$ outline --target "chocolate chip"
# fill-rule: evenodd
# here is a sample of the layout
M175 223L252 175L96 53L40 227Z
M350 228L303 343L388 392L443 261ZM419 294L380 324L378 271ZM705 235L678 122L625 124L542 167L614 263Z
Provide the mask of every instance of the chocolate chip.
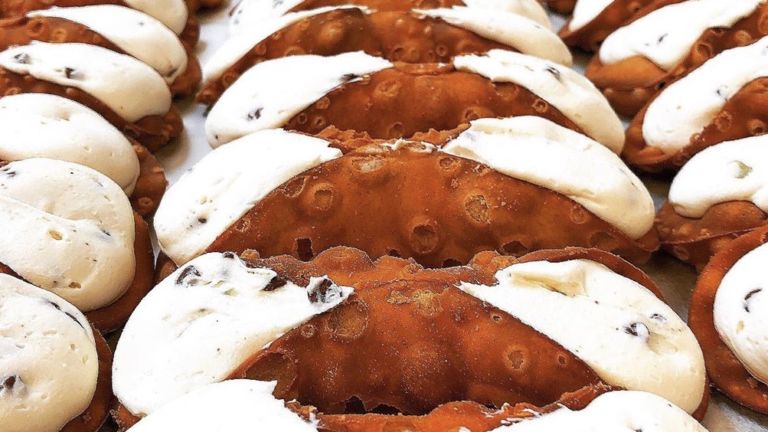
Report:
M192 279L202 276L200 272L194 265L189 265L183 269L177 279L176 282L177 285L189 285Z
M263 289L263 291L271 292L286 285L287 284L287 280L278 275L275 275Z
M747 313L750 313L750 301L753 296L761 292L763 288L756 288L749 292L744 298L744 303L743 307Z
M332 281L326 278L324 279L312 289L308 293L308 297L311 303L328 303L332 299L336 297L338 293L338 289L333 289L335 286Z
M51 306L58 310L58 311L62 312L68 317L76 323L82 328L85 329L83 325L74 315L69 312L67 312L62 310L60 305L52 301L46 299L46 302Z
M657 43L660 44L662 43L664 39L668 36L668 33L664 33L666 34L663 34L658 38Z
M7 166L1 169L0 168L0 173L5 176L11 178L15 177L18 173L10 168L12 167Z
M561 80L561 74L559 70L552 66L547 66L544 70L552 75L559 81Z
M208 222L207 218L201 217L196 220L201 224L204 224Z
M651 315L650 318L659 321L664 322L666 321L666 317L663 316L663 315L656 313L655 313Z
M247 114L247 119L251 121L254 120L259 119L261 116L263 110L262 106Z
M64 72L65 76L69 79L73 79L77 74L77 73L76 69L69 67L65 67Z
M638 322L636 322L624 327L625 334L626 333L636 337L646 338L649 336L650 332L645 324Z
M349 81L360 78L360 75L352 73L347 73L342 76L342 80L345 81Z
M105 235L109 237L111 237L111 233L103 229L101 229L101 232Z
M225 252L221 255L226 259L233 259L235 258L235 254L232 252Z
M0 391L7 389L9 392L12 391L17 384L23 384L23 382L20 377L16 375L12 375L5 378L0 385Z
M19 53L13 56L14 60L19 63L22 64L28 64L32 61L31 60L30 56L26 53Z

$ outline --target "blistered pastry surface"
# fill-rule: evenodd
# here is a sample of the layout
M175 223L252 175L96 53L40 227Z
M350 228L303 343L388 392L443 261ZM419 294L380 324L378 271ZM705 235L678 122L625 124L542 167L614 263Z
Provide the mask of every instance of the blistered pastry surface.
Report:
M0 340L0 368L2 375L0 386L0 425L4 432L59 432L63 426L86 410L90 404L96 390L98 371L98 359L94 337L90 325L84 316L73 306L58 296L6 274L0 274L0 326L2 333Z
M500 270L496 275L498 285L490 286L464 283L459 287L466 292L503 310L557 342L586 362L608 384L632 390L647 391L664 397L691 414L701 405L706 385L706 374L702 352L692 332L673 310L642 285L615 273L603 265L587 260L573 260L560 263L552 263L544 261L519 264ZM531 304L543 305L532 309Z
M34 42L28 45L12 47L0 53L0 66L14 73L30 75L38 79L65 86L78 88L95 97L128 122L134 122L148 116L167 114L171 106L171 93L165 81L155 70L136 59L98 46L75 43L56 44L39 42Z
M26 280L60 296L84 311L94 310L108 305L121 296L132 282L135 272L135 259L134 248L135 226L133 212L127 197L119 186L100 173L84 166L51 159L27 159L9 163L0 169L0 213L3 228L0 232L0 261Z
M212 253L201 256L181 267L155 287L138 306L126 325L115 352L113 372L113 389L120 402L135 415L148 415L165 404L199 387L225 379L250 356L282 335L314 316L333 308L351 294L352 289L338 286L323 278L311 278L307 288L281 278L273 269L249 267L233 254Z
M274 383L252 380L232 380L208 385L175 400L141 421L131 428L131 432L165 432L173 430L182 430L186 432L209 432L215 430L231 432L252 432L255 425L264 430L275 431L308 432L317 431L316 427L285 407L284 402L273 397Z
M590 403L585 409L577 411L562 408L551 413L521 421L510 426L502 426L492 432L536 432L565 430L583 432L647 431L660 432L707 432L701 424L685 412L664 399L651 393L632 391L616 391L603 394Z
M674 179L669 194L670 202L678 214L692 218L700 218L711 208L717 204L747 200L768 214L768 136L755 136L721 143L703 150L686 163Z
M650 194L643 184L617 156L605 147L583 135L542 118L524 116L504 119L480 119L472 122L471 127L446 144L441 150L447 153L474 160L512 177L530 182L562 194L577 202L602 219L618 228L632 239L640 238L652 228L655 214L654 205Z
M154 69L169 83L174 82L187 68L188 58L184 47L176 35L161 22L149 15L127 7L106 4L80 7L54 8L27 13L27 17L51 17L64 19L82 24L97 33L103 36L126 53L140 60Z
M648 105L642 125L642 134L647 144L669 154L680 151L688 145L693 137L710 124L725 104L731 98L743 87L755 79L765 76L768 72L768 36L752 44L724 51L684 77L670 85L655 99Z
M283 183L304 171L341 156L341 151L330 147L326 140L281 130L266 130L249 135L209 153L167 191L155 216L154 223L161 249L179 265L200 254L223 232L256 204L261 199Z
M294 56L262 62L253 67L241 76L222 96L209 112L206 122L206 131L210 144L215 147L259 130L282 127L293 117L337 87L366 75L391 67L391 62L359 52L353 52L330 57L307 55Z
M127 193L131 194L139 174L139 162L131 143L124 135L101 116L89 108L71 100L54 95L27 93L0 98L0 160L11 161L32 158L46 158L62 160L88 166L111 178Z
M723 277L715 297L714 308L714 321L716 329L721 338L752 376L764 384L768 384L768 327L766 320L768 316L768 292L765 287L764 265L768 260L768 245L763 244L740 258Z
M526 88L556 108L577 125L589 136L618 153L622 150L624 143L624 130L620 120L601 93L587 78L573 70L545 60L522 54L501 50L493 50L484 55L471 55L459 56L454 59L454 65L458 70L469 71L482 75L495 82L511 82Z
M644 16L617 30L608 36L600 47L599 55L602 64L613 64L635 56L640 56L648 59L664 70L669 71L683 60L695 43L708 28L728 28L741 19L753 13L764 0L737 0L725 2L718 0L689 0L663 7Z

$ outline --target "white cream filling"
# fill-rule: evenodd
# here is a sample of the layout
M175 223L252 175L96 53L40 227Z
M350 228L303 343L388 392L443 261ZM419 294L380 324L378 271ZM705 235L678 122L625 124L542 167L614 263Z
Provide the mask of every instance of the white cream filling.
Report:
M615 273L603 265L587 260L573 260L559 263L533 262L513 265L496 273L498 285L490 286L462 283L460 289L508 313L556 342L588 364L606 383L630 390L646 391L663 397L691 414L701 403L706 384L706 376L702 352L692 332L673 310L642 285Z
M0 53L0 66L17 74L28 74L38 79L64 86L75 87L94 96L127 121L134 122L150 115L163 115L170 109L172 96L164 79L152 68L130 56L117 53L108 49L92 45L76 43L52 43L34 42L28 45L12 47Z
M133 9L115 5L95 5L82 7L54 8L30 12L28 17L54 17L78 23L103 36L126 53L140 60L154 69L169 83L173 83L187 68L188 60L186 51L176 34L158 20L146 14Z
M573 58L568 48L559 37L548 28L527 17L513 13L499 11L486 8L480 8L456 6L452 8L426 9L417 9L413 11L424 16L441 19L452 25L465 29L487 39L509 46L525 54L547 59L569 67L573 62Z
M143 416L152 413L165 404L202 386L223 380L251 356L284 334L312 318L336 306L352 293L352 288L332 285L323 293L317 291L326 279L312 278L307 288L285 281L283 286L275 286L276 273L268 268L254 268L247 266L233 254L212 253L201 256L180 268L154 288L141 302L128 321L116 348L113 367L113 389L120 402L134 415Z
M165 193L154 218L155 229L161 249L177 264L182 264L203 253L210 244L268 194L282 184L299 174L323 163L341 156L341 151L330 147L327 141L305 135L278 130L265 130L245 137L209 153L186 173Z
M143 419L132 428L130 432L166 432L170 431L201 432L221 431L234 432L253 432L256 425L262 431L317 432L316 425L305 421L295 413L285 407L284 402L271 395L276 383L251 380L230 380L204 386L171 402L153 414Z
M585 136L539 117L524 116L504 119L482 119L471 122L471 127L441 148L443 152L477 161L511 177L517 178L560 193L580 204L600 218L616 227L632 239L640 238L653 227L655 212L652 197L641 181L637 178L618 156L603 146Z
M497 428L492 432L532 432L555 431L586 432L707 432L705 428L687 413L662 398L650 393L633 391L614 391L602 395L595 399L583 410L573 411L563 407L551 413L520 421L511 425Z
M582 28L599 16L614 0L577 0L572 16L568 24L568 29L573 32Z
M190 11L189 13L185 0L124 0L126 4L133 8L141 11L159 20L178 35L185 29Z
M646 15L617 30L606 38L599 51L601 63L610 65L635 56L647 58L661 68L668 71L677 65L688 55L694 44L708 28L729 28L741 19L751 15L764 0L688 0L682 2L665 6Z
M583 130L586 134L620 154L624 144L625 135L622 123L603 95L587 78L573 70L545 60L522 54L501 50L492 50L484 55L473 55L459 56L454 59L454 65L458 70L469 71L482 75L495 82L509 82L522 86L546 101Z
M768 261L768 244L764 244L742 256L726 274L722 280L716 294L714 306L714 321L716 329L721 338L753 377L764 384L768 384L768 285L766 285L765 266Z
M230 31L232 35L248 32L264 24L264 20L270 20L285 14L300 4L304 0L288 0L277 2L266 0L244 0L239 2L233 11L230 21ZM547 12L537 0L464 0L464 4L469 7L492 10L498 12L508 12L526 17L551 30L552 28Z
M55 95L32 93L26 93L0 98L0 160L11 161L33 158L45 158L56 159L85 165L98 171L112 179L128 194L132 192L140 172L139 162L131 143L125 136L96 112L74 101Z
M254 47L282 29L310 17L341 9L360 9L366 13L370 12L367 8L346 5L325 7L270 17L261 20L253 24L249 31L234 35L226 40L214 53L210 60L203 67L204 81L208 82L219 78L229 68L241 59Z
M768 74L768 37L764 37L753 44L724 51L684 77L668 86L648 107L642 125L643 136L648 146L655 147L668 154L676 153L688 145L692 137L700 132L711 123L729 99L750 82Z
M233 85L228 88L209 112L206 122L206 131L210 145L216 147L256 131L281 127L293 117L337 87L345 83L390 67L391 63L381 58L370 56L362 52L353 52L328 57L309 55L298 55L262 62L254 66L242 75Z
M0 428L5 432L59 432L63 426L86 410L93 399L98 377L98 360L94 337L88 321L76 308L57 296L8 275L0 274Z
M763 211L768 212L768 136L762 135L721 143L708 148L697 154L685 164L673 181L669 193L669 200L678 214L686 217L701 218L707 210L716 204L735 201L750 201Z
M124 293L134 278L135 270L134 240L135 226L132 208L124 192L107 177L85 166L51 159L27 159L10 163L0 170L0 247L0 262L7 265L23 278L36 286L49 290L84 311L90 311L110 304Z

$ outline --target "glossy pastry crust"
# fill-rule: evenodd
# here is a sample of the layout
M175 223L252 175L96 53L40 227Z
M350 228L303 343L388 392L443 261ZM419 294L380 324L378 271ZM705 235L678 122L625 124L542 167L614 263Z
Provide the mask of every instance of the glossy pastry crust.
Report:
M611 251L635 262L645 262L658 247L658 240L654 229L638 240L633 240L574 201L553 191L507 176L477 162L435 151L426 151L422 145L414 143L391 149L375 143L357 149L295 177L267 195L209 246L208 251L231 251L258 250L264 257L288 254L307 261L323 250L340 245L357 247L372 256L388 255L411 258L426 266L441 267L467 263L476 253L485 250L497 250L509 255L522 255L533 250L571 246L593 247ZM364 141L355 141L353 145L361 146Z
M733 48L750 44L768 34L768 4L763 3L751 15L740 20L730 28L709 28L700 36L684 59L669 71L664 70L645 57L639 56L631 57L614 64L606 65L601 62L598 53L593 57L586 69L585 74L603 93L617 112L626 116L633 116L667 85L685 75L722 51Z
M683 0L614 0L596 17L584 26L574 31L569 29L569 20L558 33L566 44L572 47L576 47L588 52L598 51L600 45L605 39L610 34L620 27L643 15L666 5L676 3Z
M80 103L96 111L128 137L137 141L153 152L168 144L171 140L179 136L184 128L179 111L173 105L165 115L147 116L136 122L128 122L106 105L93 96L78 88L65 86L37 79L29 75L12 72L4 68L0 68L0 94L6 96L23 93L47 93L67 98Z
M425 269L411 260L385 256L373 262L363 251L339 246L322 253L308 263L286 256L261 259L256 251L247 251L242 256L251 266L272 268L279 276L299 285L306 285L311 277L326 276L338 284L355 287L355 294L339 306L290 331L244 362L230 377L278 381L274 396L316 407L320 417L341 431L375 430L396 425L407 425L425 432L468 419L486 427L489 411L478 404L497 406L524 402L541 406L556 402L580 400L586 404L607 388L589 367L571 353L509 315L458 290L448 288L462 282L494 284L496 271L512 264L542 260L557 262L580 259L592 260L644 286L660 297L659 289L642 271L617 256L595 249L572 248L536 252L518 259L493 252L483 252L474 257L467 266L435 270ZM139 419L119 404L113 413L121 427L129 427ZM695 415L700 418L706 410L706 395ZM344 369L366 370L366 374L346 374ZM339 415L371 412L388 415ZM581 391L581 399L567 394ZM406 416L390 416L395 411Z
M727 396L743 406L762 413L768 413L768 386L754 379L720 337L714 325L714 305L716 294L725 275L744 255L768 241L768 228L764 227L736 239L731 242L714 256L704 269L698 281L692 297L689 315L689 325L701 344L709 376L715 386Z
M97 384L94 396L90 406L80 415L72 420L64 426L61 432L95 432L99 431L109 415L109 410L113 402L113 397L111 385L112 353L105 339L97 329L93 329L93 333L96 343L96 348L99 362ZM0 271L2 266L0 263Z
M549 9L559 14L567 15L572 13L576 3L576 0L546 0L544 2Z
M262 61L298 54L309 54L329 56L347 52L360 51L392 61L399 61L411 63L448 63L455 55L470 54L481 54L495 48L511 48L500 43L489 40L461 27L452 25L441 19L424 17L412 12L379 12L367 13L358 8L346 8L308 17L281 30L276 34L255 45L248 53L231 66L218 78L206 83L197 96L199 102L210 105L214 103L228 87L253 65Z
M764 226L768 223L768 215L752 203L745 201L731 201L717 204L708 209L701 218L690 218L678 214L670 203L666 202L660 210L656 219L656 225L662 248L681 260L693 265L700 271L714 255L728 246L733 239L745 233Z
M154 258L148 226L146 221L135 212L134 219L136 228L134 244L134 249L136 264L134 279L124 294L113 303L105 307L84 313L95 329L101 332L106 333L116 330L122 326L144 296L149 292L153 285L154 267ZM9 267L0 262L0 273L9 274L18 278L23 279Z

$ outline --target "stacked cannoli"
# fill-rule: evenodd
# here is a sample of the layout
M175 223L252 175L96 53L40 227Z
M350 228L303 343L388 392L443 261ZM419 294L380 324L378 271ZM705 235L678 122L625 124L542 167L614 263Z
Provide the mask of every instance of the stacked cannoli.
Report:
M153 286L154 260L148 219L157 208L167 185L164 170L153 153L180 135L183 125L172 99L194 92L201 80L201 70L193 51L199 31L193 14L198 6L214 6L193 1L0 1L0 135L0 317L0 430L11 432L95 432L101 430L113 401L111 374L112 353L103 336L122 327L139 302Z

